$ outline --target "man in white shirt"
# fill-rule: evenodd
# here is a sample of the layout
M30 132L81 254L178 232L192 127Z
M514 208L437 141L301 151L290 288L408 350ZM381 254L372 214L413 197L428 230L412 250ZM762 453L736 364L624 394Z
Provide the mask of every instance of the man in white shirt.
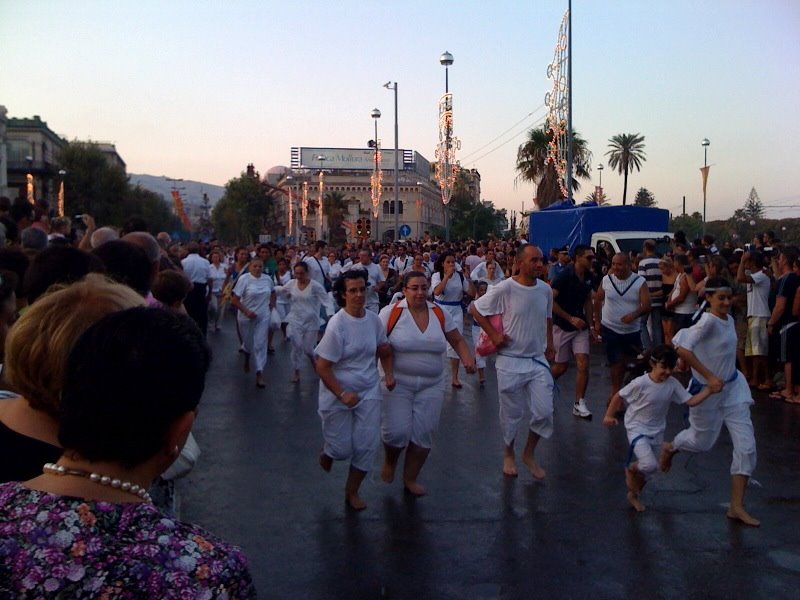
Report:
M199 255L199 246L197 242L190 242L187 247L187 256L180 261L185 274L193 284L193 288L186 297L184 305L188 314L197 324L204 336L206 335L208 319L208 305L212 285L209 261Z
M749 386L764 390L771 389L772 385L769 379L768 360L768 323L771 313L769 306L769 297L771 286L771 281L769 277L763 270L765 261L763 255L759 252L745 252L742 256L737 274L737 282L747 283L747 312L748 322L745 346L745 357L750 359L751 363Z
M644 278L632 272L630 257L625 253L620 252L613 256L611 270L602 280L595 297L595 331L597 335L602 334L606 347L608 361L611 372L611 390L609 402L621 388L625 370L626 358L634 358L641 350L641 339L640 335L641 317L648 314L650 310L650 298L648 289Z
M380 309L378 293L385 284L385 280L379 266L372 262L369 250L363 249L359 251L359 261L342 269L343 272L351 270L364 270L367 274L367 287L365 308L377 314Z
M498 283L504 279L503 271L495 259L495 254L494 250L488 250L486 253L486 259L478 264L475 269L470 271L470 277L473 281L486 280L491 285ZM491 281L487 278L488 273L488 264L495 264L494 277Z
M514 444L518 426L527 406L531 414L526 445L522 454L522 460L535 480L543 480L546 472L535 462L534 451L540 439L551 437L553 430L553 395L554 383L548 362L554 358L552 318L552 289L538 278L544 269L542 251L534 245L527 245L516 256L518 275L489 288L486 294L472 303L469 311L499 350L496 363L500 409L500 422L504 440L503 474L509 477L517 477ZM503 332L496 330L488 317L501 314Z
M315 244L313 251L310 249L308 254L303 257L303 261L308 265L310 278L320 284L328 291L330 291L331 285L329 278L329 274L330 266L325 254L326 243L322 240L318 240Z
M413 263L413 258L407 254L405 245L400 245L398 248L398 255L390 262L390 266L395 269L399 273L403 273Z

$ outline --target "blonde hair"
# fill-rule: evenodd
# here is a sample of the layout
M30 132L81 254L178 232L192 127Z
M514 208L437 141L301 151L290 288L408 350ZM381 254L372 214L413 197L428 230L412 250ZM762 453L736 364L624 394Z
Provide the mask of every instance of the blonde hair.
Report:
M110 313L146 304L144 299L129 287L111 281L100 275L88 275L84 280L65 287L53 287L24 313L11 329L5 343L5 377L11 388L26 398L31 407L57 418L63 377L67 360L73 346L82 333L93 324Z

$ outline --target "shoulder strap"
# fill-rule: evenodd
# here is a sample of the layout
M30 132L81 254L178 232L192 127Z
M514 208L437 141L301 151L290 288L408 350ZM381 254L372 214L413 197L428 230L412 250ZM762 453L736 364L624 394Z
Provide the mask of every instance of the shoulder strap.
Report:
M403 309L399 306L400 300L397 300L392 306L387 323L387 337L391 334L399 319L401 315Z
M403 307L399 306L400 300L399 300L392 305L387 323L387 337L389 336L395 327L402 313ZM445 332L445 318L444 313L440 306L434 304L433 309L434 314L439 322L443 333Z

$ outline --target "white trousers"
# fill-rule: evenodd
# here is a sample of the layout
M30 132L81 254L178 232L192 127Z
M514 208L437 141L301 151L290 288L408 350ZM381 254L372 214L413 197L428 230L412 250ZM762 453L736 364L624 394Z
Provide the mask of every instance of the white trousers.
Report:
M398 448L406 447L411 440L418 447L430 449L432 445L433 433L437 430L442 407L444 394L442 377L430 378L397 376L397 384L393 391L388 391L382 384L382 412L381 425L382 441L387 445Z
M247 318L243 313L239 312L237 317L245 351L252 355L255 370L263 372L267 362L267 337L270 320L269 313L263 316L258 316L253 319Z
M362 399L355 407L349 408L342 403L330 409L317 411L322 421L322 430L324 441L323 453L336 460L350 459L351 466L365 472L369 471L373 465L380 441L380 399Z
M659 469L659 463L657 456L660 451L663 440L663 433L657 436L647 436L639 437L639 434L632 432L628 433L629 444L638 438L633 447L629 449L630 458L629 463L636 462L638 471L644 476L647 481Z
M454 306L446 305L440 305L443 311L447 311L449 313L453 320L459 333L463 335L464 331L464 314L461 305ZM459 359L459 356L448 342L446 352L447 359Z
M690 427L678 433L673 441L674 449L683 452L704 452L710 450L718 439L723 423L728 430L733 446L733 453L730 474L750 476L756 467L757 453L753 427L750 414L750 403L743 402L731 403L729 396L733 394L751 394L741 373L736 382L726 385L722 392L711 396L701 404L690 409L689 419Z
M533 367L526 373L514 373L497 368L497 376L500 408L499 412L500 424L506 446L511 446L516 436L517 430L527 407L530 412L529 430L546 439L553 434L553 379L549 370L542 365L531 361Z
M291 361L294 369L299 371L306 357L312 358L318 335L318 329L304 331L290 325L287 329L287 334L291 343Z

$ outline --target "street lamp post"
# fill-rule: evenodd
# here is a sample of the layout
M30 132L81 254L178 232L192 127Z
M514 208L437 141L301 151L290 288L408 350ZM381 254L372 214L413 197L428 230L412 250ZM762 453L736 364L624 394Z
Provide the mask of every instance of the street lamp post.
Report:
M371 115L374 121L374 158L375 162L373 174L371 180L371 197L373 217L375 221L375 234L377 239L380 240L379 227L379 219L380 203L382 192L382 182L381 159L380 145L378 135L378 120L381 116L381 111L376 108L372 110Z
M452 105L452 97L449 92L449 68L454 62L453 55L446 50L439 58L440 64L445 67L445 93L440 102L440 146L438 154L437 170L439 175L439 182L442 189L442 198L444 206L445 240L449 242L449 212L448 207L454 183L455 183L453 173L457 167L455 163L454 141L452 136L453 128Z
M390 81L383 85L386 88L394 91L394 172L395 176L394 187L394 196L395 218L393 238L396 242L399 238L399 171L399 155L398 142L399 138L398 129L398 83Z
M604 166L601 162L600 164L598 164L597 168L599 172L599 186L602 190L602 172L604 168Z
M706 191L708 174L707 157L707 149L711 142L706 138L704 138L701 143L703 147L704 151L704 166L702 171L703 177L703 226L702 230L704 236L706 232Z

